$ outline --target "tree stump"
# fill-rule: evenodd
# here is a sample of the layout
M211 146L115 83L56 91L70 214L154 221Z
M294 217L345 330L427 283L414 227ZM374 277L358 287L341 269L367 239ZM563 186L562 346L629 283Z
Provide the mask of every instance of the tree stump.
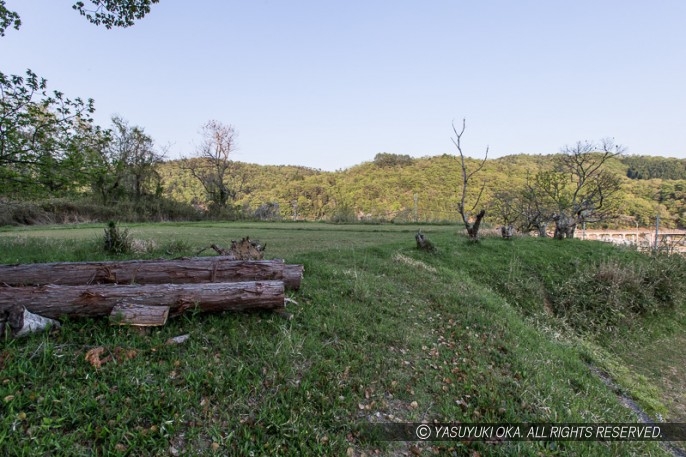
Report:
M431 241L427 238L425 236L420 229L415 236L416 243L417 245L417 249L424 250L428 252L435 252L436 248Z

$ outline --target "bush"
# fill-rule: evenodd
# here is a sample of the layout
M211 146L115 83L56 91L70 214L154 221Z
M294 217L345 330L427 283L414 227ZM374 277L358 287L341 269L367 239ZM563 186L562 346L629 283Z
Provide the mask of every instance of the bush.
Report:
M606 261L586 269L579 269L576 274L554 291L553 297L553 309L556 315L564 319L575 329L582 332L615 332L621 326L631 326L635 317L650 315L673 309L686 300L686 260L678 255L658 255L643 261L628 262Z
M11 225L25 225L44 224L51 223L51 215L35 204L28 202L17 202L0 200L0 226Z
M130 222L175 221L195 221L203 219L206 215L200 212L190 205L167 199L146 196L137 201L124 200L106 205L86 197L72 198L59 198L42 200L37 202L0 200L0 226L7 225L27 225L77 223L92 222L105 222L113 219Z
M111 221L105 230L104 239L104 250L111 254L122 254L129 253L132 249L132 240L128 231L128 229L124 229L120 230L116 225L116 223Z
M357 217L354 210L350 206L346 205L342 205L336 209L334 213L331 217L330 221L334 223L352 223L357 222Z

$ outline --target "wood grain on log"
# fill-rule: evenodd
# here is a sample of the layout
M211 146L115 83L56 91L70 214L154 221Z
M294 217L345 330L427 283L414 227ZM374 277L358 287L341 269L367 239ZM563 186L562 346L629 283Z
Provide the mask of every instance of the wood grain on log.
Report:
M76 286L50 285L34 287L8 287L0 288L0 315L15 305L23 306L30 311L45 317L56 318L67 315L75 317L87 317L108 316L116 304L127 303L155 306L170 306L170 316L180 315L183 311L196 309L201 312L238 311L253 309L280 309L284 307L284 283L280 281L255 281L247 282L199 284L162 284L109 286L111 285L88 285Z
M194 258L167 260L144 260L89 262L73 262L7 265L0 265L0 285L4 284L12 286L57 284L58 285L80 285L104 283L133 284L171 284L279 280L283 280L287 289L295 290L299 289L303 273L303 266L286 264L281 260L242 261L230 260L219 257L198 257Z
M110 315L110 323L114 325L149 326L161 326L166 324L169 312L169 306L155 306L126 303L122 303L114 306Z

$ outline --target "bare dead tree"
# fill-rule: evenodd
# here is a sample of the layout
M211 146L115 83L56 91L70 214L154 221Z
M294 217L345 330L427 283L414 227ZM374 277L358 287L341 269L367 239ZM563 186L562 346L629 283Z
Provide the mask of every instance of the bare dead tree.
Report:
M460 129L459 133L453 121L452 126L455 136L451 140L457 149L459 154L462 176L462 184L460 200L458 204L458 209L469 237L469 239L474 241L478 240L478 232L482 221L485 215L485 209L481 209L477 214L473 222L470 221L470 215L479 205L486 183L483 182L481 188L475 201L469 210L466 209L466 200L469 183L473 176L483 168L487 159L489 148L487 147L484 159L479 164L473 171L469 172L466 167L465 160L461 145L462 136L466 128L466 119L463 119L461 131Z
M615 144L612 139L604 139L599 143L586 141L577 143L571 147L567 146L562 149L562 154L558 167L560 175L567 177L570 187L565 189L563 185L548 188L547 194L558 204L558 212L553 218L556 224L555 233L555 239L573 238L577 225L587 222L598 222L612 216L611 199L620 188L620 180L616 175L608 171L604 167L611 158L621 155L626 150L623 146Z
M205 190L211 205L218 209L226 208L229 201L236 198L236 190L230 188L226 183L232 167L231 154L235 151L237 133L233 126L212 120L204 124L201 131L204 139L196 151L196 157L192 159L184 159L183 165L202 185Z

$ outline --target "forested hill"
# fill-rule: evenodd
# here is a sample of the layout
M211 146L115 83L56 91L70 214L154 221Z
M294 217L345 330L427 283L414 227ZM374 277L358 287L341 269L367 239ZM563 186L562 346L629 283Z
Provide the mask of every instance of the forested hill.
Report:
M412 221L456 221L459 217L456 210L461 182L461 172L458 159L451 155L415 158L381 152L374 160L343 170L328 172L297 166L263 166L233 161L228 187L231 191L235 210L246 216L261 218L281 217L286 219L349 221L359 220ZM616 201L618 213L625 216L610 224L650 226L659 212L665 227L686 227L686 160L643 156L625 156L609 160L607 169L620 177L622 186ZM539 171L554 169L556 155L512 155L486 161L484 168L474 178L469 197L476 197L483 184L482 206L492 209L497 206L500 193L519 190ZM203 187L179 162L171 161L161 165L164 195L174 200L203 206L206 198ZM499 224L497 211L490 211L488 220L493 224ZM478 160L468 159L467 166L473 169L479 164Z

